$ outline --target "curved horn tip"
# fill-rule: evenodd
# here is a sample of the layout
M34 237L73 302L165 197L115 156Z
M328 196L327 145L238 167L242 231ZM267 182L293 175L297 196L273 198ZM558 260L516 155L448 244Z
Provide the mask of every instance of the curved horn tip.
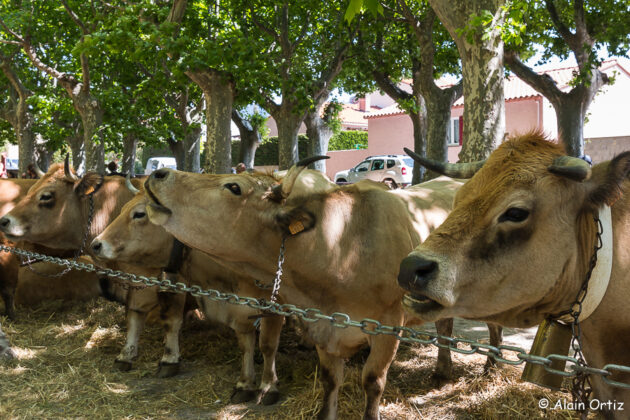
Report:
M317 155L319 156L314 156L308 157L297 162L295 166L307 166L314 162L321 160L328 159L331 157L323 155Z
M74 175L70 169L69 157L69 153L68 155L67 153L64 162L64 173L67 179L73 182L78 180L79 179L75 173Z
M547 168L552 173L578 182L582 182L590 178L592 171L589 163L582 159L570 156L562 156L555 158L553 164Z
M131 183L131 180L130 173L128 173L125 178L126 179L125 184L128 189L129 190L134 194L136 194L141 191Z
M42 178L45 174L45 173L38 165L36 160L34 160L33 163L33 169L38 177Z

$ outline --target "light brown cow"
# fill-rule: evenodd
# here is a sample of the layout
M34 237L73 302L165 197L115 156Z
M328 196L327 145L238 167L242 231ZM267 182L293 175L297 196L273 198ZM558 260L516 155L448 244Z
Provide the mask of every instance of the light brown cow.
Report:
M602 301L592 314L581 323L584 356L589 365L600 368L609 363L630 366L630 313L627 308L630 300L630 183L627 178L630 171L630 152L623 153L611 161L591 167L580 159L567 157L560 146L535 133L511 139L501 145L474 176L457 193L453 212L437 230L402 262L399 284L410 292L404 299L405 305L425 321L452 316L495 322L510 327L530 327L570 309L587 275L596 242L597 227L594 219L606 205L612 209L612 273ZM625 410L610 410L607 415L614 418L627 418L630 407L630 391L606 385L599 375L591 375L596 399L601 403L624 402ZM630 383L630 374L616 372L609 379ZM589 283L589 294L595 286Z
M284 317L263 317L261 321L260 346L264 360L264 364L260 386L257 391L254 364L256 333L254 317L260 312L246 306L239 306L213 301L208 298L197 298L198 305L202 310L207 319L225 324L235 331L241 351L243 352L241 374L231 399L235 403L249 401L257 397L265 405L276 403L279 397L275 367L275 358ZM174 238L161 227L150 223L146 214L147 198L143 192L139 192L136 197L126 204L119 215L92 243L93 252L100 258L137 264L142 264L159 272L169 258L173 244ZM257 288L253 279L239 275L221 266L201 251L191 249L186 252L179 273L179 281L200 286L203 289L215 289L244 296L269 299L270 291ZM167 341L167 353L179 353L177 342Z
M18 259L12 254L7 252L0 252L0 296L4 302L5 306L5 314L12 319L15 317L14 304L14 295L17 282L18 267L19 267ZM35 182L35 180L29 179L0 179L0 216L2 216L12 209L18 201L24 197L29 189ZM4 235L0 234L0 244L7 246L14 246L14 243L6 239Z
M47 173L32 186L25 197L8 213L0 221L0 229L10 240L31 242L55 249L80 250L102 231L119 213L123 205L133 197L133 193L127 189L125 178L118 176L104 177L90 171L81 178L77 177L69 166L67 159L65 164L55 164L50 167ZM184 295L165 294L159 301L155 291L137 290L132 287L127 295L128 342L134 342L133 337L146 317L146 313L159 304L165 315L165 328L167 337L178 336L181 323L170 322L168 315L184 311ZM176 373L179 360L169 354L165 353L160 364L157 376L171 376ZM115 364L121 370L130 370L132 360L137 354L137 346L131 350L127 347L123 348ZM117 268L143 275L156 273L147 273L145 268L131 265L118 265ZM88 231L89 208L89 194L93 197L93 218ZM133 180L137 187L140 181Z
M454 193L462 183L443 178L405 190L390 191L369 182L333 188L327 192L293 197L292 188L301 168L293 167L279 185L276 179L258 175L199 175L167 170L155 171L144 185L153 201L147 209L153 223L161 224L178 239L213 255L235 270L259 279L273 279L282 236L286 236L286 257L280 294L285 301L303 308L317 308L328 314L338 311L349 314L353 319L371 318L390 325L402 325L407 319L401 306L402 291L395 287L399 261L448 215ZM338 391L342 382L344 360L367 342L372 348L363 369L362 384L366 395L365 418L376 419L379 415L379 402L385 385L387 370L395 355L398 343L395 338L385 335L370 336L355 328L339 329L321 321L304 325L305 332L317 346L325 395L319 418L336 418Z

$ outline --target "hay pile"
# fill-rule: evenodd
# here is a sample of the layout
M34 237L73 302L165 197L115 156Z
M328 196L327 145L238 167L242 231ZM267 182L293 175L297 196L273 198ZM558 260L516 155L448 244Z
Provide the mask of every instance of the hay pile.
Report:
M181 337L182 373L173 378L159 379L154 376L163 351L161 326L148 325L140 341L140 355L132 371L123 373L113 370L113 361L124 342L124 309L119 305L100 299L71 305L53 302L36 309L20 309L15 323L3 319L2 324L19 358L0 365L0 418L30 419L35 418L188 419L207 418L236 419L311 419L319 409L322 390L317 380L317 357L315 351L300 347L299 338L290 330L283 332L277 366L283 398L276 406L265 407L248 404L230 405L229 399L240 369L240 355L234 335L227 329L196 320L186 324ZM390 370L387 387L381 403L381 411L383 419L531 419L535 418L562 419L578 418L572 412L557 410L544 411L538 408L538 399L545 397L552 401L571 398L568 394L552 392L518 381L522 368L506 366L487 375L483 374L484 357L453 355L456 381L435 389L431 377L437 352L434 347L412 346L403 344ZM340 394L339 419L361 419L364 397L360 388L360 368L367 354L366 350L347 362L345 383Z

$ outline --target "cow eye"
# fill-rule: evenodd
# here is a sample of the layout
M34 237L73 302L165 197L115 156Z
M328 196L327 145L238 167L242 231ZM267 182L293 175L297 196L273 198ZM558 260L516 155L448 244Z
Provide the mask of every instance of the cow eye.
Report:
M498 222L504 222L508 221L513 222L521 222L527 219L530 213L528 210L520 208L514 207L505 211L499 218Z
M236 183L229 183L225 185L225 188L229 189L233 194L237 195L241 195L241 191L240 186Z
M40 201L49 201L53 199L53 193L49 192L45 192L40 195Z
M145 217L147 213L138 211L133 214L133 219L140 219Z

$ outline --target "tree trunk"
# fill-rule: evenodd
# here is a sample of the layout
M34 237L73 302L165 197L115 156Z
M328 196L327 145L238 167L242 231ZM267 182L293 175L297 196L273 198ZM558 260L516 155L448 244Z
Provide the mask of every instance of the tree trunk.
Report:
M418 112L407 113L412 120L414 143L414 151L422 156L426 156L427 149L426 140L426 122L425 115L422 115L427 111L423 103ZM424 180L425 170L424 166L419 164L415 164L413 169L412 184L418 184Z
M556 113L558 133L558 139L564 144L567 154L571 156L578 157L584 156L584 142L583 131L585 115L590 102L579 95L568 94L570 95L563 96L561 100L552 102Z
M169 138L167 140L170 149L176 160L176 165L178 170L184 170L185 162L185 151L184 147L183 142Z
M445 162L448 160L448 149L447 140L449 133L451 121L451 109L452 105L461 95L461 84L458 89L447 88L443 90L436 86L428 89L425 96L427 112L426 116L427 128L427 157L438 161ZM429 180L441 175L427 169L424 180Z
M104 113L98 101L93 98L89 95L81 94L72 97L75 108L80 115L83 129L83 138L85 154L85 171L95 171L100 174L105 174L104 151L104 146L102 137L100 133ZM75 170L80 174L85 172L75 166Z
M206 103L206 116L207 132L206 148L207 152L204 167L206 173L231 173L231 118L234 94L234 86L232 82L215 70L194 71L186 72L187 76L202 89Z
M297 115L293 113L291 107L284 106L273 116L276 122L278 131L278 151L279 169L282 170L288 169L293 165L298 162L299 158L298 149L298 134L300 126L304 119L303 115Z
M463 146L459 156L461 162L484 159L499 145L503 138L505 129L505 111L503 83L503 44L498 26L504 22L503 0L473 0L465 2L453 2L446 0L429 0L430 5L456 42L462 62L462 67L465 104L464 111ZM494 15L492 26L484 31L480 28L470 28L471 42L467 40L467 34L459 31L468 26L471 15L480 15L485 9Z
M123 147L122 170L121 168L122 173L130 174L131 178L135 176L135 166L137 143L137 138L134 134L128 133L123 138Z
M586 112L597 92L603 85L609 83L608 76L595 67L590 69L591 74L589 82L582 82L567 92L561 91L553 80L545 74L538 74L521 62L516 53L509 51L506 55L506 62L515 74L548 99L554 107L556 113L558 133L558 140L564 144L567 154L576 157L584 156L584 147L583 128ZM584 59L583 68L591 64ZM583 61L577 53L578 60Z
M71 149L72 157L72 166L77 173L84 173L86 165L85 160L85 145L82 137L76 135L68 138L67 141Z
M32 94L24 85L12 66L12 61L0 53L0 67L3 73L8 80L12 91L9 101L15 104L14 111L14 117L10 121L15 131L17 141L19 148L18 175L21 179L23 173L27 172L28 165L32 163L34 158L35 144L35 137L33 131L33 119L31 114L28 109L28 105L27 101Z
M200 152L201 134L202 130L200 125L196 125L194 126L189 126L183 142L184 156L184 165L183 170L189 172L200 173ZM230 146L231 148L231 141Z
M329 142L333 134L333 131L319 115L319 109L307 112L304 120L306 127L306 132L308 139L309 148L308 153L309 156L319 156L326 155L328 150ZM326 172L326 160L319 160L310 165L310 168L317 170L325 174Z
M28 111L26 101L20 100L20 103L18 113L18 140L19 150L18 175L21 179L23 173L26 173L28 166L34 162L35 146L35 137L32 128L32 116Z

